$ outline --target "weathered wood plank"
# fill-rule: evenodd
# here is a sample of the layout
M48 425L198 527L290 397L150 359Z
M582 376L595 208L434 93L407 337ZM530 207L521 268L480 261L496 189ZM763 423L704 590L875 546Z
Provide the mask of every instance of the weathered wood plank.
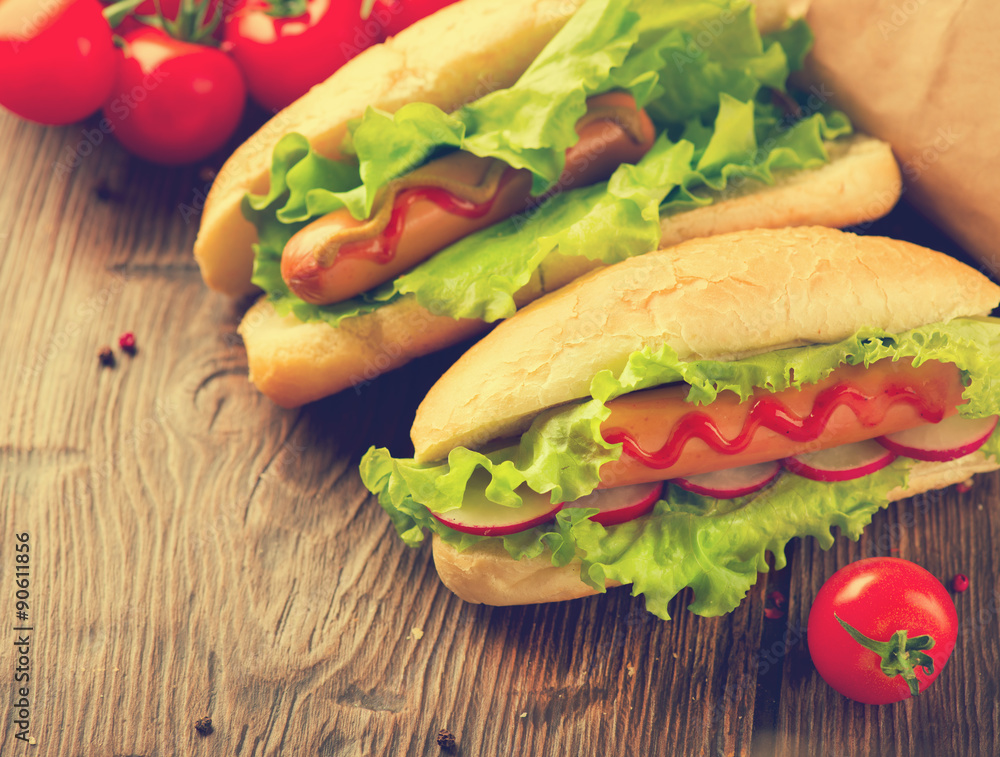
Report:
M436 733L446 727L458 737L458 754L736 755L777 753L915 754L967 744L997 747L996 539L997 477L987 478L968 494L946 493L926 512L920 499L880 515L868 540L823 553L807 542L790 546L791 567L776 579L790 594L788 621L764 619L765 578L735 613L719 620L694 617L675 600L673 622L656 621L625 591L548 607L486 608L463 604L439 585L427 549L408 550L360 483L355 464L371 443L405 452L413 411L428 386L462 348L416 362L407 369L298 411L282 411L261 398L245 380L245 356L234 331L243 307L205 290L189 253L197 224L189 213L206 181L197 168L166 170L143 165L107 142L84 157L87 126L44 130L0 114L0 137L7 174L0 199L3 356L0 367L0 583L11 586L13 533L29 531L32 545L32 733L44 755L303 754L334 755L437 755ZM811 670L801 634L809 602L826 574L888 537L887 545L946 574L967 567L974 580L959 609L974 621L932 697L882 712L852 705L828 691ZM127 329L136 332L140 352L108 371L97 368L95 350ZM0 723L0 753L20 754L13 721L6 710ZM0 670L14 670L10 636L0 641ZM216 732L198 736L192 722L211 715ZM10 627L12 605L3 600L0 627Z

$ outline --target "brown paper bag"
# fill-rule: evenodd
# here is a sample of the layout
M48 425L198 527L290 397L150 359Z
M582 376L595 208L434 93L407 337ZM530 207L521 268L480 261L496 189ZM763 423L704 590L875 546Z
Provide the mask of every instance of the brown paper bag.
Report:
M817 38L806 67L810 84L850 116L858 128L892 143L905 180L904 195L983 263L985 272L1000 280L1000 91L1000 3L990 0L813 0L807 18Z

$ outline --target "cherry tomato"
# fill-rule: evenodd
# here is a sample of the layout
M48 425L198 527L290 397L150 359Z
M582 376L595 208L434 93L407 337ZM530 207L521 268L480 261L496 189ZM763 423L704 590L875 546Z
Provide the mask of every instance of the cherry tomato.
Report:
M104 107L104 114L118 140L134 154L157 163L176 164L200 160L224 145L238 125L245 105L246 89L237 65L220 50L177 40L154 28L144 27L124 35L125 54L112 96Z
M932 574L914 563L897 558L877 557L856 561L834 573L818 592L810 611L807 634L809 650L816 668L825 681L843 695L865 704L881 704L900 701L929 686L940 673L955 646L957 635L957 617L954 605L946 589ZM900 672L884 672L880 653L905 647L908 651L901 655ZM877 651L868 648L869 642L883 646ZM907 678L913 678L912 688Z
M0 15L0 104L20 116L40 123L60 125L78 121L97 111L108 97L114 83L119 56L112 40L112 30L103 15L103 6L96 0L75 0L49 4L28 0L5 0Z
M455 2L457 0L380 0L380 4L384 4L389 13L390 19L386 27L386 36L394 36L417 21Z
M327 78L348 60L383 37L383 24L375 13L366 21L361 18L362 0L241 0L225 22L224 43L244 73L251 97L265 108L275 111L286 106Z

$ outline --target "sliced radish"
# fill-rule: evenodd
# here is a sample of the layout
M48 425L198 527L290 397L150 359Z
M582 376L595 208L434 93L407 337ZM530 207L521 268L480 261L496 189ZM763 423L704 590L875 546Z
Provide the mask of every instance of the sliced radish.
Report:
M882 469L896 458L896 454L882 446L874 440L868 440L855 443L845 444L825 450L797 455L784 459L782 463L786 469L795 474L812 480L828 482L856 479Z
M564 507L583 508L598 508L600 512L591 516L591 520L605 526L615 525L637 518L650 512L661 495L663 486L662 482L649 483L616 487L599 490L574 501L565 503Z
M934 424L927 424L877 438L878 443L895 453L918 460L939 462L953 460L973 452L983 445L994 431L998 421L998 416L973 419L955 415Z
M554 505L550 502L550 495L537 493L525 487L518 488L517 493L522 497L523 503L521 507L509 507L497 504L487 499L484 493L478 490L467 492L462 507L443 514L431 513L436 519L455 530L470 534L488 536L500 536L523 531L552 519L563 506L562 502Z
M781 470L780 462L773 461L674 479L671 482L692 493L719 498L732 498L752 493L762 488L773 481Z

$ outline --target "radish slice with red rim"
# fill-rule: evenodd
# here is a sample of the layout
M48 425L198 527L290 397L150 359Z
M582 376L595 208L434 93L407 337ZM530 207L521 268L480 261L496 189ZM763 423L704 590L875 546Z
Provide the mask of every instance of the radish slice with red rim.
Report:
M567 502L564 506L568 508L597 508L601 511L591 516L591 520L605 526L611 526L631 520L651 512L662 492L663 482L648 483L623 486L597 490L590 494L571 502Z
M549 494L540 494L524 486L517 488L517 492L522 498L522 507L508 507L490 501L481 490L471 488L467 492L461 508L440 514L432 512L433 517L451 528L464 533L486 536L501 536L523 531L551 520L562 507L562 503L552 505Z
M880 470L895 460L897 455L872 439L860 442L841 445L829 449L797 455L783 460L782 464L790 472L812 480L828 482L852 480Z
M924 425L876 438L877 442L894 453L918 460L941 462L960 458L977 450L988 440L996 427L999 416L971 419L956 414L937 423Z
M722 499L738 497L758 491L773 481L781 470L779 461L773 461L674 479L671 481L681 488L693 493Z

